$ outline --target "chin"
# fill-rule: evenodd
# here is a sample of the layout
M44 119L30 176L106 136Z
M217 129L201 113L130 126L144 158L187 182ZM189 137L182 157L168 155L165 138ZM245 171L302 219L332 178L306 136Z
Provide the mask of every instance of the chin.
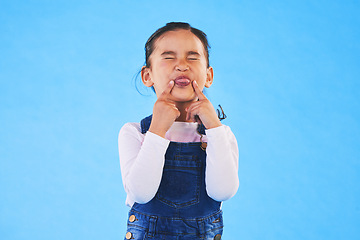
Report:
M196 96L192 95L193 96L185 96L183 95L179 96L173 95L173 99L171 100L178 102L191 102L196 100Z

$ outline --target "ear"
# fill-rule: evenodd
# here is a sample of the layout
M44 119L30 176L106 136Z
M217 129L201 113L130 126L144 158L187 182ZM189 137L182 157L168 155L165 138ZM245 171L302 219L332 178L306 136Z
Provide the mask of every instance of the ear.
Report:
M151 79L150 74L150 68L149 68L145 66L143 66L141 70L141 76L143 84L148 87L152 87L154 84Z
M213 68L211 67L210 66L207 70L207 77L205 83L205 87L209 88L212 84L213 82L213 74L214 76L213 72Z

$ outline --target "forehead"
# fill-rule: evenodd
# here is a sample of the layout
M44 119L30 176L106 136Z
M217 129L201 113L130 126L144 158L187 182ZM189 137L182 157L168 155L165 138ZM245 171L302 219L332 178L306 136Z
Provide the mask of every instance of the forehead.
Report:
M194 34L190 31L188 30L180 29L173 31L169 31L160 36L155 42L154 47L154 53L156 52L161 54L164 51L170 51L170 50L175 52L184 51L196 51L200 53L201 55L205 56L205 51L204 46L200 39Z

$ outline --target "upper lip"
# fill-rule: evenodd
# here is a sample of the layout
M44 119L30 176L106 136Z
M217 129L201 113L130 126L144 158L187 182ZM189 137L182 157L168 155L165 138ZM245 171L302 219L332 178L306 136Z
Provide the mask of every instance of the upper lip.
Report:
M182 79L187 79L191 81L191 79L187 76L185 75L181 75L177 77L173 80L176 81Z

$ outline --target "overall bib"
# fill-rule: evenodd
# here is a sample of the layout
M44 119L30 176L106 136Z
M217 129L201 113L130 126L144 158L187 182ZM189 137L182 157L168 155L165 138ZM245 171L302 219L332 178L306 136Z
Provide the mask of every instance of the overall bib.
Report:
M215 201L207 195L205 184L206 151L202 150L200 142L188 143L170 142L170 143L165 155L165 162L161 182L155 197L146 204L141 204L135 203L129 213L127 228L125 239L129 239L142 240L146 239L153 240L182 240L211 239L220 240L222 235L223 227L222 211L220 209L221 202ZM141 120L141 130L143 134L147 132L150 126L152 115ZM201 134L205 134L205 129L202 124L198 129Z

